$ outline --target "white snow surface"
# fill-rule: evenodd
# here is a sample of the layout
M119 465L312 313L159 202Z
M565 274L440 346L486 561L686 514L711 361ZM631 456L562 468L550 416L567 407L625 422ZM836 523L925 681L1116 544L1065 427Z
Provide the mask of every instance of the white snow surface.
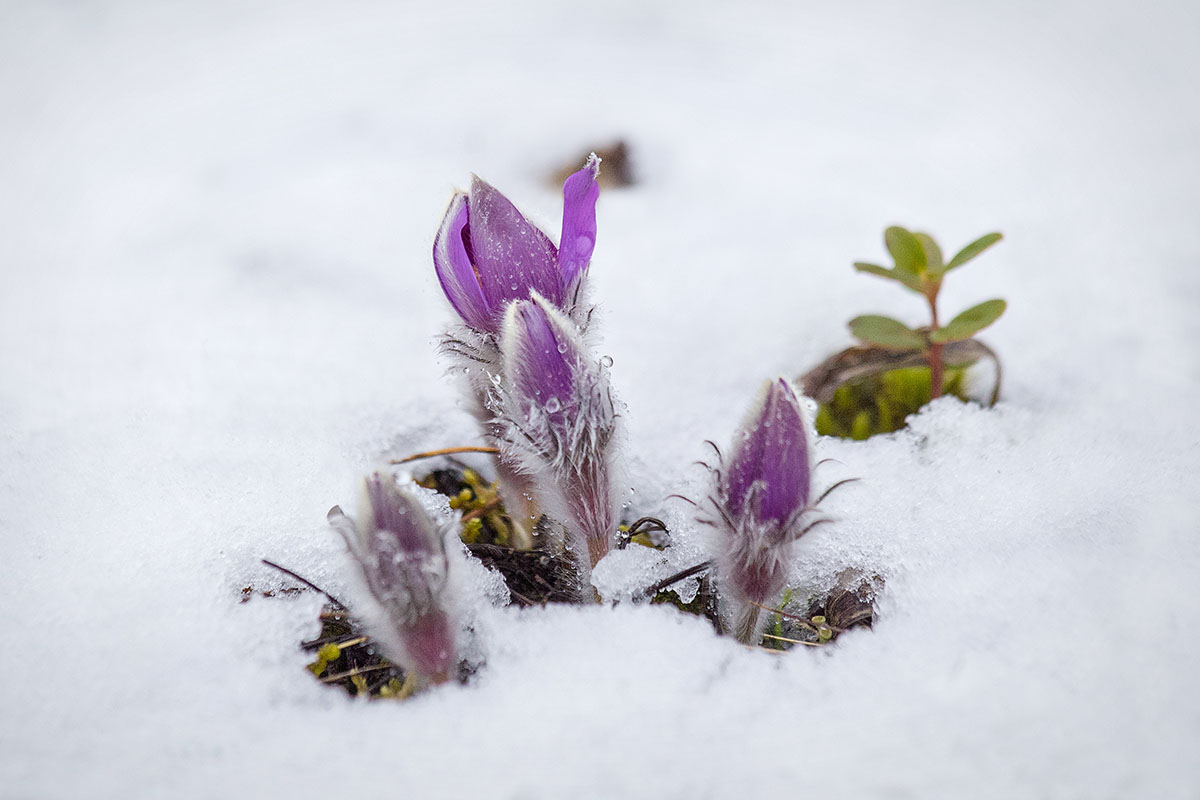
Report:
M1200 650L1197 429L1200 164L1200 8L1194 2L609 2L289 3L9 3L0 8L0 264L0 604L6 655L0 683L0 795L16 797L472 797L519 798L938 797L1169 798L1200 797ZM861 443L821 440L819 482L862 477L827 501L840 522L815 530L798 551L796 581L817 585L848 564L886 575L875 631L849 634L829 649L769 655L717 637L705 622L658 606L487 610L477 624L487 663L470 685L438 688L406 703L357 703L312 681L296 643L314 634L320 596L239 602L241 588L290 585L258 560L274 558L335 592L347 587L345 548L324 520L331 504L352 505L360 476L386 458L480 440L435 347L452 314L432 273L431 243L452 190L481 174L557 237L560 199L547 174L617 136L630 142L641 183L602 194L591 281L625 414L630 513L663 513L682 548L699 539L686 506L665 496L703 491L704 438L726 443L765 378L796 375L849 342L845 320L872 311L921 322L920 298L850 269L852 260L883 260L881 229L894 222L932 231L950 249L997 228L1007 239L946 283L946 312L1001 295L1011 308L985 337L1006 360L1005 399L993 410L939 400L902 432ZM613 597L662 565L628 554L596 572Z

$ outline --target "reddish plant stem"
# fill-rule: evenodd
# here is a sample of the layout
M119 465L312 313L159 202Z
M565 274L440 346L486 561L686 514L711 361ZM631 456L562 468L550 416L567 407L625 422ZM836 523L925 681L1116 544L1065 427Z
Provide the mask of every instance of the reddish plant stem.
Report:
M928 354L928 358L931 374L931 400L939 398L943 392L943 359L942 354L943 344L931 342ZM939 324L936 302L936 291L927 296L931 312L931 318L930 334L938 330Z

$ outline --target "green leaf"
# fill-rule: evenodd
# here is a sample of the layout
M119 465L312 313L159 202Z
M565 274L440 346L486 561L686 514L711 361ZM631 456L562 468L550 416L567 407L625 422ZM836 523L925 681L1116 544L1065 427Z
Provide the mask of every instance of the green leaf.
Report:
M938 245L930 235L922 233L913 234L920 244L924 254L927 267L930 273L936 276L940 276L944 271L945 267L942 253Z
M944 271L947 272L960 266L971 260L1003 238L1001 233L995 232L979 238L966 246L956 254L946 266Z
M894 270L889 269L880 265L864 262L855 262L853 266L856 270L893 280L900 280Z
M913 275L920 275L925 271L927 265L924 251L920 242L915 235L903 227L893 226L886 229L884 235L885 243L895 262L897 270Z
M992 299L979 304L966 310L955 317L946 325L931 333L930 338L932 342L942 344L971 338L974 334L990 325L1003 314L1006 308L1006 302L1001 299Z
M921 279L917 276L865 262L855 262L854 266L858 271L872 274L899 282L908 288L918 293L924 293Z
M882 315L864 315L852 319L849 324L852 334L862 341L892 350L906 351L913 350L925 350L926 340L922 334L909 328L897 320Z

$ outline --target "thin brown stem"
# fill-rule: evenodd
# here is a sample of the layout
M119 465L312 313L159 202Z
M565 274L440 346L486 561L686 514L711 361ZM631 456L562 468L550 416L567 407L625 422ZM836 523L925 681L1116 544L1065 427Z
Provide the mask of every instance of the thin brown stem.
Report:
M324 677L320 679L322 683L331 683L376 671L391 669L393 665L389 663L384 663L360 667Z
M365 636L353 636L349 637L339 636L333 636L301 642L300 646L302 650L316 650L325 645L330 644L335 644L341 649L345 649L369 643L370 639Z
M493 447L471 446L464 446L460 447L455 447L445 448L413 454L402 459L392 461L391 463L396 465L403 464L418 460L440 456L462 453L480 453L495 454L499 452L497 448Z
M771 613L775 613L799 623L804 627L814 633L819 633L818 628L810 621L798 615L787 612L777 608L773 608L755 601L748 601L756 606ZM828 628L836 633L842 633L844 629L826 624Z
M344 610L348 607L336 597L310 581L291 570L267 559L261 559L261 563L274 569L300 582L306 586L323 595L334 605L340 609Z
M769 634L763 634L763 638L768 639L813 647L818 647L822 646L820 643L810 642Z
M497 509L501 505L502 499L498 496L483 505L463 514L460 521L464 523L471 520L485 515Z
M942 344L930 342L928 357L931 375L931 399L936 399L942 396L944 367L943 361ZM931 335L939 329L939 322L936 303L937 291L936 290L926 295L931 312L931 323L929 334Z
M687 568L657 582L643 591L640 596L644 599L651 599L659 592L672 585L707 569L712 565L712 561L705 561Z

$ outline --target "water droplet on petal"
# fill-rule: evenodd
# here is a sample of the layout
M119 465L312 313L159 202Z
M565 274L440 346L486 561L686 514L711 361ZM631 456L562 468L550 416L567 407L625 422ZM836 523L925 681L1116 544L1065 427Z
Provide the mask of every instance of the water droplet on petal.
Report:
M552 396L547 401L545 405L546 412L553 413L557 412L562 409L561 403L556 396Z
M557 349L560 354L566 353L567 349L567 344L564 342L559 342Z
M600 360L601 365L606 368L608 368L612 366L614 362L611 356L605 355Z

